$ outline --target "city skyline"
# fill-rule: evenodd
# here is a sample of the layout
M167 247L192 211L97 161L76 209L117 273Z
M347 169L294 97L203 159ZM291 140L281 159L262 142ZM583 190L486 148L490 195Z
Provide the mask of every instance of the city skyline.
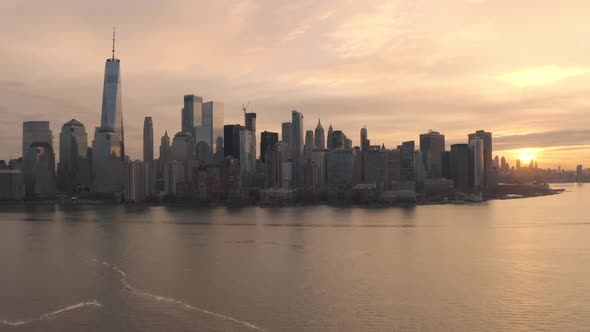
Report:
M258 113L258 131L280 132L280 123L290 119L290 110L297 109L307 117L305 130L312 130L321 116L325 127L332 125L351 136L354 145L359 145L357 132L365 124L371 133L371 140L393 148L402 141L418 140L418 135L430 129L446 134L446 150L454 143L465 143L467 133L481 129L494 132L494 155L505 156L512 165L517 157L535 156L541 167L576 169L576 164L590 164L588 149L590 133L583 125L589 121L584 100L587 62L579 39L582 23L559 21L586 10L589 5L578 1L559 8L543 4L511 6L511 14L507 16L503 2L449 2L444 10L455 10L454 22L438 20L431 24L441 29L438 34L420 26L420 22L434 16L439 6L425 3L377 2L361 5L350 3L337 10L331 4L264 4L246 1L202 6L205 13L215 13L232 24L222 29L207 28L210 18L190 28L177 22L188 5L148 3L135 16L125 16L134 6L122 3L120 12L103 11L110 5L86 5L60 1L50 6L45 3L29 9L26 4L2 3L0 7L6 16L3 22L11 27L0 34L6 59L0 67L9 79L1 80L3 146L0 150L3 159L19 156L21 141L21 121L50 120L56 148L61 125L74 118L83 123L90 135L100 124L102 65L110 50L109 28L101 20L108 16L118 27L117 57L123 60L126 149L132 159L141 159L144 116L153 117L155 139L161 137L166 129L172 135L179 130L179 100L183 94L194 93L225 103L225 124L242 123L241 104L252 99L251 111ZM204 44L234 41L236 47L218 49L186 46L180 42L192 33ZM292 22L282 24L271 19L264 23L255 19L270 13L284 13L293 12ZM66 4L68 9L62 24L52 25L38 14L46 12L54 19ZM497 15L479 22L466 16L481 10ZM152 26L137 24L137 20L147 17L157 18ZM38 20L41 29L18 29L25 24L32 25L30 20ZM556 22L550 35L543 20L550 17ZM535 19L522 23L518 15L532 12ZM309 47L329 41L316 52L309 52ZM10 15L24 9L31 17ZM461 22L472 28L469 33L459 29ZM427 51L437 51L438 56L429 56ZM556 45L541 43L548 38ZM248 38L261 31L258 39ZM511 52L501 48L512 45ZM169 29L157 29L171 23ZM99 20L84 20L90 16Z

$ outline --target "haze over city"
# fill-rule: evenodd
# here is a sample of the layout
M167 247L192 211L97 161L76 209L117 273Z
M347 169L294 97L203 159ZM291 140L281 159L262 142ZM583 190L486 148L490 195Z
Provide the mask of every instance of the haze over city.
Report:
M105 59L111 54L111 26L117 26L117 56L122 60L122 82L127 154L134 158L141 158L143 116L153 116L155 137L178 130L183 94L199 94L225 103L225 124L242 123L241 105L251 100L251 111L258 113L258 129L279 131L280 123L290 119L290 110L297 109L305 114L305 129L313 129L319 116L326 127L331 123L350 134L354 145L359 145L357 132L365 124L370 131L372 140L393 148L403 140L416 140L418 134L434 128L447 136L447 145L465 141L467 133L480 128L494 133L494 155L506 156L511 162L524 155L535 157L541 167L575 168L576 164L590 164L590 145L588 85L589 70L586 17L590 7L587 1L572 1L558 6L532 1L370 1L299 1L295 3L268 1L165 2L155 1L97 2L61 1L30 3L9 0L0 3L0 72L0 128L3 142L0 153L4 158L20 155L22 121L49 120L55 134L65 122L75 117L90 129L99 125Z

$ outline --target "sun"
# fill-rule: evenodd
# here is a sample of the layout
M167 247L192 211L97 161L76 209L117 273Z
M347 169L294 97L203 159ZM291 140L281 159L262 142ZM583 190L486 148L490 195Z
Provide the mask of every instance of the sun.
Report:
M534 150L530 148L526 148L524 149L520 149L515 151L516 154L518 159L520 160L522 164L528 164L533 160L537 160L536 155Z

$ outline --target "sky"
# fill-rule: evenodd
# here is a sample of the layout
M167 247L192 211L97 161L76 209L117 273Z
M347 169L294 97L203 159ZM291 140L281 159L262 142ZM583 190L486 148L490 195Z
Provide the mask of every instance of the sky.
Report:
M445 134L447 145L466 142L468 133L483 129L494 133L494 155L505 156L511 164L523 152L536 158L540 167L575 169L576 164L590 165L590 21L590 1L419 0L405 1L361 0L303 0L293 1L271 0L202 1L188 0L103 0L99 1L55 0L49 1L1 0L0 11L0 159L21 156L22 121L50 120L57 150L60 127L73 117L85 124L90 143L100 119L105 58L110 57L113 25L117 30L116 56L121 60L123 107L127 152L133 160L142 158L142 129L144 116L153 116L156 156L159 139L166 129L171 136L180 130L180 111L185 93L225 103L225 124L243 123L242 105L250 101L249 111L257 112L257 130L280 131L280 123L290 119L293 108L303 113L306 129L315 129L319 116L326 131L330 124L346 133L358 146L361 127L366 125L371 143L393 148L403 141L418 140L418 135L432 129Z

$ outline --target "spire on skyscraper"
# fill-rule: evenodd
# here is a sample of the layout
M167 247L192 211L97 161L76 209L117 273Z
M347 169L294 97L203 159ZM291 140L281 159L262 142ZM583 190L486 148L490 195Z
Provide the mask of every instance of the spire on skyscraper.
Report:
M115 32L115 27L113 27L113 36L112 53L112 60L115 60L115 34L116 30Z

